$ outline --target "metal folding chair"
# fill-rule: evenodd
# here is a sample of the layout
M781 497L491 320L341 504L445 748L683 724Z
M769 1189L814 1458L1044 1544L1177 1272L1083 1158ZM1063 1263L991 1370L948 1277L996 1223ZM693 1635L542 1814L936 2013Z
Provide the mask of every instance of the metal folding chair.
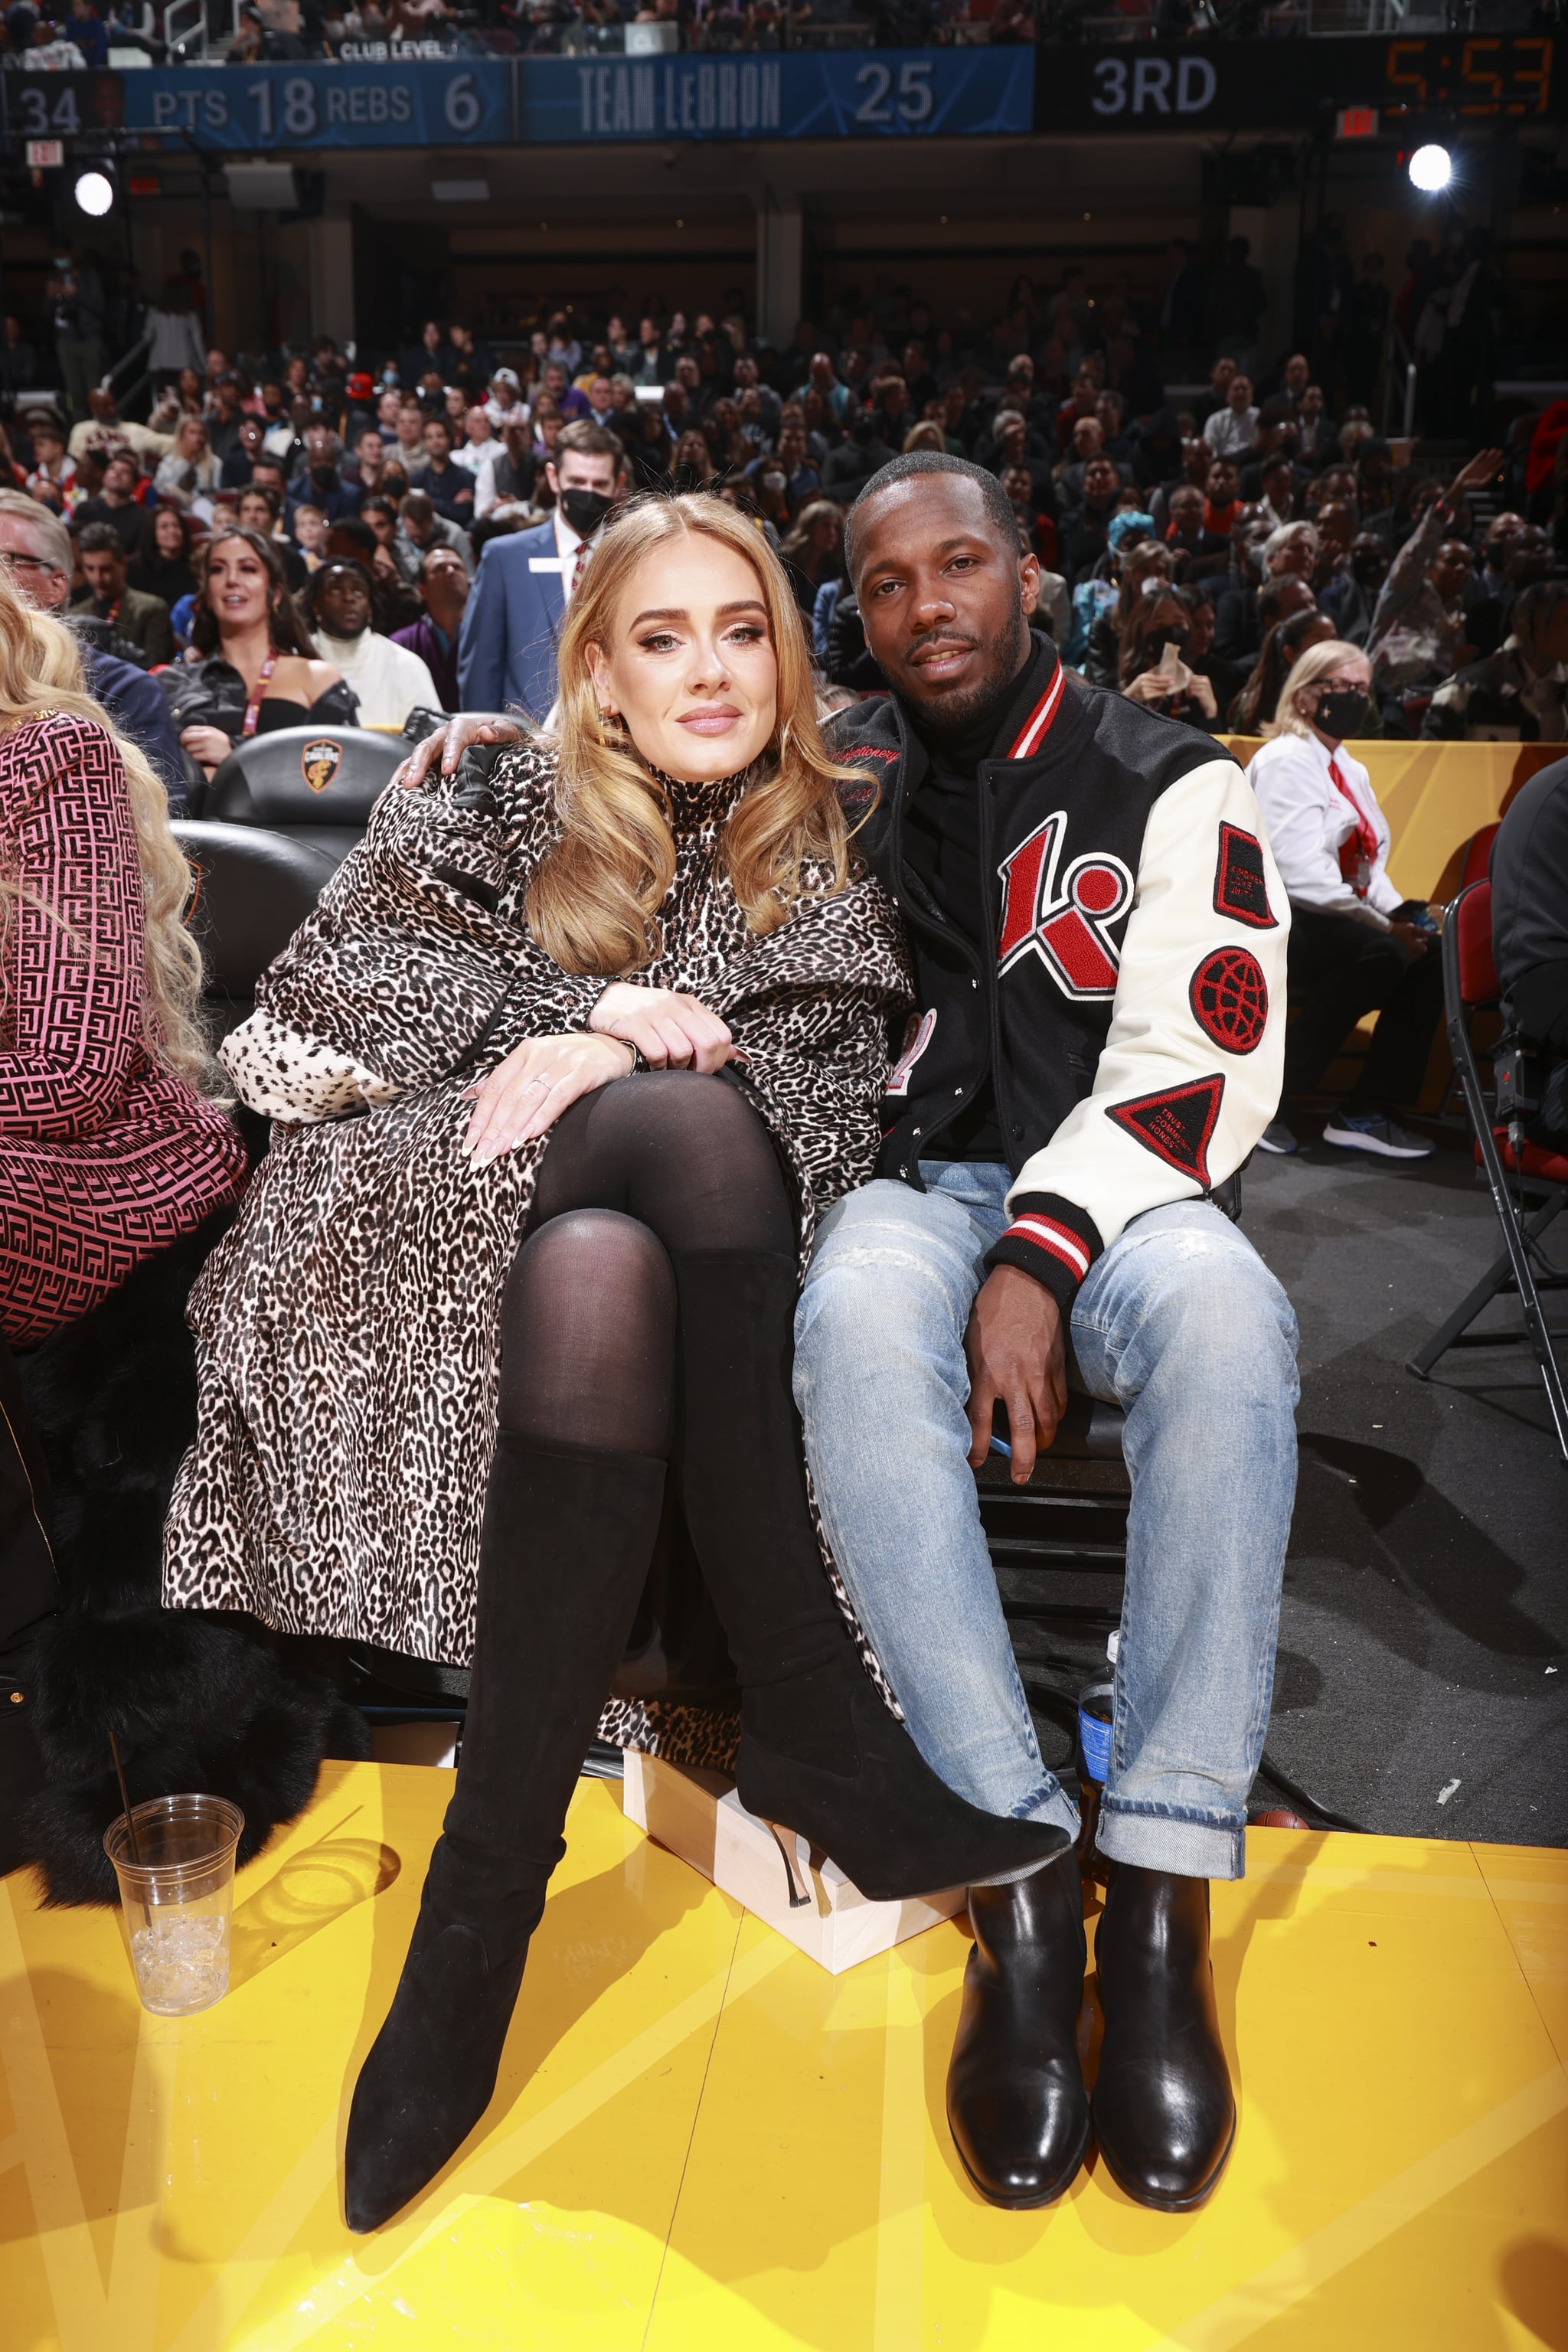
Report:
M1492 950L1490 882L1475 880L1453 900L1444 929L1442 950L1447 1030L1456 1072L1474 1136L1475 1154L1502 1230L1504 1250L1438 1331L1408 1362L1407 1370L1425 1380L1450 1348L1508 1345L1528 1338L1540 1368L1560 1448L1568 1464L1568 1397L1541 1301L1544 1291L1568 1288L1568 1271L1554 1267L1541 1247L1543 1237L1568 1203L1568 1155L1531 1143L1524 1136L1524 1106L1517 1083L1500 1061L1497 1089L1490 1097L1483 1089L1469 1030L1473 1013L1499 1008L1500 993ZM1476 1333L1469 1328L1491 1299L1510 1292L1520 1297L1523 1330Z

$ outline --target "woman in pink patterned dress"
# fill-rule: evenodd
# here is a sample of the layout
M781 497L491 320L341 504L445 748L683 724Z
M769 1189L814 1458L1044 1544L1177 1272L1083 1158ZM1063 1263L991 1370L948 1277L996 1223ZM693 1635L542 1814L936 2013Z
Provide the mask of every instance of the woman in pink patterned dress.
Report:
M208 1057L198 1021L200 955L181 921L191 877L168 824L166 794L141 752L117 735L83 688L76 642L64 627L25 605L0 564L0 1333L12 1348L28 1349L100 1303L136 1266L237 1195L245 1170L244 1144L225 1113L198 1092Z

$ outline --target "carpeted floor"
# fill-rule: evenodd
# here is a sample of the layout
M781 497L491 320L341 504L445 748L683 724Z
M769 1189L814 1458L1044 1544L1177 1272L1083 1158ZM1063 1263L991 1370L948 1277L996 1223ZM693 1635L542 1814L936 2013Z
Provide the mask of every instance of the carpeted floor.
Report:
M1568 1844L1568 1472L1556 1447L1534 1359L1524 1346L1451 1353L1426 1384L1405 1371L1405 1360L1458 1302L1501 1246L1497 1221L1457 1128L1427 1127L1443 1143L1433 1161L1396 1170L1311 1144L1292 1160L1257 1158L1246 1175L1243 1228L1287 1288L1301 1326L1300 1472L1283 1601L1269 1757L1324 1805L1378 1832ZM1053 1629L1020 1630L1018 1645L1032 1698L1065 1683L1068 1657L1093 1662L1096 1647ZM1042 1746L1052 1763L1067 1759L1067 1734L1041 1710ZM1481 1328L1518 1324L1516 1301L1489 1308ZM1549 1320L1568 1329L1568 1296L1548 1302ZM1568 1262L1568 1218L1552 1253ZM1303 1138L1321 1129L1301 1118Z

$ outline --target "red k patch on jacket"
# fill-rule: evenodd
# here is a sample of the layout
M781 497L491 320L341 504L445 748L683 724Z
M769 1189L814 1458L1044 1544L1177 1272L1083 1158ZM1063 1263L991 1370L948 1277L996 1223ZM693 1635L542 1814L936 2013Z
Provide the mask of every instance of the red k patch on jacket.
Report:
M1216 1123L1226 1082L1218 1073L1191 1083L1108 1107L1108 1117L1163 1161L1207 1187L1209 1182L1206 1152Z
M1063 992L1075 999L1113 997L1120 968L1120 951L1109 928L1131 904L1133 879L1123 861L1107 852L1089 852L1071 861L1058 886L1058 867L1067 827L1065 810L1048 816L997 868L1003 883L1003 907L998 942L998 969L1004 974L1030 952L1038 955Z
M1269 908L1263 850L1257 836L1223 820L1219 827L1219 847L1214 894L1215 911L1252 929L1278 928L1278 920Z

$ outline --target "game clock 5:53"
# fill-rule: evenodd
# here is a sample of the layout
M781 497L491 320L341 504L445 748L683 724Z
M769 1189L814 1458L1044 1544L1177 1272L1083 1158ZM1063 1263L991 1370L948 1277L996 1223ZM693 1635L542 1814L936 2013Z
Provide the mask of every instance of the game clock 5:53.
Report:
M1415 113L1440 108L1471 115L1528 117L1549 113L1553 42L1550 36L1507 35L1397 39L1388 42L1385 58L1385 110L1407 110Z

